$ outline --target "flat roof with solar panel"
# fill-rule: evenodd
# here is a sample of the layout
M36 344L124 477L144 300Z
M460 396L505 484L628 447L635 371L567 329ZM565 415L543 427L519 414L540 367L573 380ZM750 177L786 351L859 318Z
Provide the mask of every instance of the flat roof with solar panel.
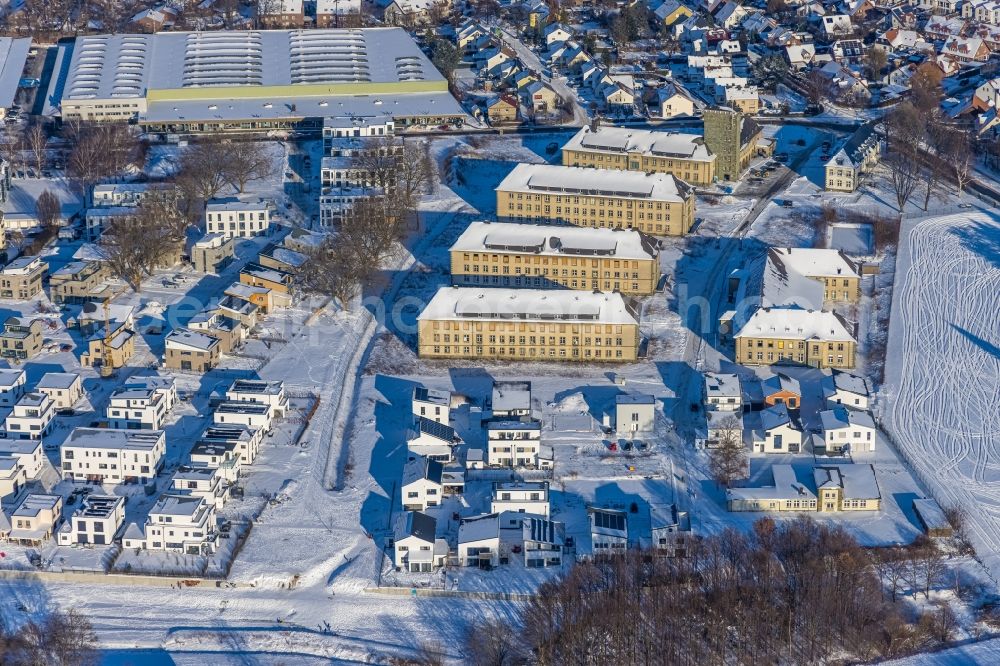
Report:
M690 188L670 174L577 167L543 164L522 164L517 165L496 188L498 192L547 193L581 196L591 196L676 202L685 201L690 195Z

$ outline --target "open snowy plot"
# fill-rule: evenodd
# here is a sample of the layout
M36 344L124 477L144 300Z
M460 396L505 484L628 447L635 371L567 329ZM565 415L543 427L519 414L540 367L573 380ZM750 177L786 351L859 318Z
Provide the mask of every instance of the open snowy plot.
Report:
M963 645L933 653L924 653L896 660L881 662L886 666L968 666L972 664L983 665L1000 663L1000 639L994 639Z
M884 393L889 401L885 420L900 447L941 505L965 511L971 540L993 577L1000 576L1000 479L1000 331L996 309L1000 286L1000 223L995 215L976 212L928 219L905 225L900 238L896 290L893 302Z

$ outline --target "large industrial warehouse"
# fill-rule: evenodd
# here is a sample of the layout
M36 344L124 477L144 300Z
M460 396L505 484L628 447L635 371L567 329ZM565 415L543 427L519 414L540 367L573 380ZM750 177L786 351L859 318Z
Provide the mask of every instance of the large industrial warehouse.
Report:
M448 91L447 82L404 30L397 28L199 32L171 32L86 36L60 46L48 97L50 114L66 120L126 120L136 122L148 131L162 133L293 130L318 131L325 117L391 118L401 126L457 124L467 116Z

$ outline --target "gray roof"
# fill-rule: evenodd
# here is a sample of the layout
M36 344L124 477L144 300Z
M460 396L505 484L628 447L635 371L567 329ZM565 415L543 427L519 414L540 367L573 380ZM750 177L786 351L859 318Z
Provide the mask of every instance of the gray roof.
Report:
M495 538L499 538L500 523L498 514L493 513L474 517L464 518L460 521L458 536L458 544L465 543Z
M709 372L705 374L705 385L706 395L710 397L717 396L727 396L741 397L741 381L738 375L734 374L718 373Z
M655 404L655 400L654 396L647 394L633 393L617 394L615 398L616 405L651 405Z
M522 534L524 541L529 541L556 545L561 546L565 545L565 527L564 523L541 518L533 518L525 518L522 524Z
M436 519L430 515L420 512L413 511L411 512L406 512L397 523L394 535L395 539L398 540L411 536L430 543L434 543L436 532Z
M876 426L871 416L868 412L850 409L838 405L834 409L822 411L820 415L823 431L834 430L854 426L866 427L874 429Z
M781 391L791 392L801 396L801 390L799 381L782 373L778 373L761 381L761 388L763 389L765 397Z
M760 416L761 425L764 430L769 430L787 424L791 424L791 419L785 404L781 403L761 411Z
M0 80L0 107L8 108L13 104L31 45L31 38L25 38L13 39L9 37L1 37L0 42Z
M834 385L836 389L841 390L859 395L868 396L870 392L868 379L846 372L834 370L832 377Z
M440 485L442 481L443 469L442 463L413 453L404 466L402 478L402 486L404 487L416 481L425 479Z
M817 489L834 486L843 488L844 499L877 499L881 498L873 466L869 464L845 464L841 465L821 466L814 467L814 479Z
M79 380L79 375L75 373L49 372L42 376L36 385L36 389L69 389L73 384Z

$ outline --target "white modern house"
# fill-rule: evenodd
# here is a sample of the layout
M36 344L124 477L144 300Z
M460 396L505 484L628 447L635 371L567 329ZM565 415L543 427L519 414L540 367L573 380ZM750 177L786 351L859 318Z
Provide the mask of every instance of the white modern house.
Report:
M267 432L271 430L273 417L273 407L267 404L255 402L243 402L225 401L216 406L213 416L213 420L216 424L231 425L241 425L249 428L261 430Z
M202 466L181 466L171 479L171 492L180 495L187 495L195 497L200 497L217 510L221 509L229 498L231 489L230 484L224 477L221 469Z
M415 418L412 431L409 436L407 446L411 452L442 462L451 462L454 458L453 448L458 441L455 431L449 425L437 422L428 418L416 416Z
M34 392L24 394L15 404L11 413L6 417L4 426L7 438L39 440L51 431L53 419L56 411L54 403L47 394Z
M458 558L461 566L476 566L487 569L499 565L501 560L500 545L500 523L498 514L493 513L461 519L458 532Z
M106 411L109 424L112 428L124 430L159 430L165 423L166 418L176 399L176 390L171 379L159 387L153 382L128 383L118 388L111 394Z
M670 555L676 557L684 557L692 544L692 535L690 517L687 511L679 511L676 504L650 506L650 520L652 544L654 549L665 551Z
M487 445L487 464L491 466L512 468L519 467L528 467L532 468L550 466L546 463L551 461L551 455L542 457L541 430L541 422L531 419L524 420L500 420L490 421L486 423ZM542 458L546 461L544 465Z
M409 458L404 467L401 483L401 503L404 509L411 511L426 511L428 507L440 506L444 493L442 480L443 466L440 462L429 458L411 453Z
M80 375L76 373L56 372L50 372L42 376L36 385L35 391L48 395L57 410L72 409L82 398L84 394Z
M215 507L200 497L168 493L161 495L149 513L143 528L138 528L134 522L127 528L122 540L124 549L139 548L196 555L207 555L215 552L218 540L217 521Z
M226 400L230 402L246 402L264 404L270 406L273 417L282 417L288 412L289 406L288 398L285 391L283 382L263 380L237 379L226 392Z
M190 466L217 469L222 478L231 483L235 483L239 478L243 462L237 450L237 443L228 441L209 441L199 440L194 445L188 455Z
M208 202L205 207L205 215L206 233L219 233L228 238L249 238L267 233L270 228L270 214L268 202L260 199L229 197L230 198L214 199Z
M126 501L124 497L104 495L90 495L82 499L82 504L62 526L57 533L58 545L105 545L113 543L124 522L124 509Z
M706 372L704 380L704 404L706 410L723 411L742 411L743 407L741 380L737 374Z
M5 407L11 407L25 394L26 374L24 369L0 369L0 406Z
M22 471L25 480L35 479L40 473L47 460L44 451L42 441L29 439L18 440L10 439L0 439L0 457L13 459Z
M655 423L655 397L647 394L618 394L615 399L615 426L617 435L621 437L634 437L653 432Z
M834 409L838 406L842 406L856 410L869 410L871 405L870 394L871 394L870 385L867 379L847 372L835 370L830 376L824 379L823 386L826 403L829 409Z
M760 426L751 432L753 451L760 453L795 453L800 451L802 446L802 432L796 425L792 419L785 404L781 403L760 411Z
M121 430L106 428L79 427L73 430L60 447L62 477L67 480L114 484L133 482L147 483L153 480L161 468L166 446L165 433L161 430Z
M876 437L876 427L871 415L867 412L838 406L833 409L821 412L820 416L823 432L824 447L827 453L841 453L848 451L852 453L871 452L875 451Z
M536 517L528 517L523 519L521 528L525 566L529 568L535 568L562 565L566 542L565 527L564 523Z
M612 555L624 552L628 545L628 517L625 511L595 507L590 507L588 511L590 522L590 526L592 553L595 557Z
M208 445L224 445L232 447L233 456L242 463L248 465L253 464L260 451L265 433L264 429L257 429L240 424L222 424L216 423L207 427L199 439L197 443Z
M395 553L394 562L397 568L413 573L428 573L444 565L448 550L447 541L436 538L436 518L418 511L408 511L398 516L394 529L394 540L393 544Z
M449 424L450 418L451 392L443 390L431 389L419 386L413 388L412 399L412 412L414 416L426 418L441 424Z
M536 515L547 518L550 512L549 487L548 481L504 481L493 483L490 513L502 514L506 512ZM515 525L505 523L503 527L512 527ZM507 520L518 520L515 515Z

